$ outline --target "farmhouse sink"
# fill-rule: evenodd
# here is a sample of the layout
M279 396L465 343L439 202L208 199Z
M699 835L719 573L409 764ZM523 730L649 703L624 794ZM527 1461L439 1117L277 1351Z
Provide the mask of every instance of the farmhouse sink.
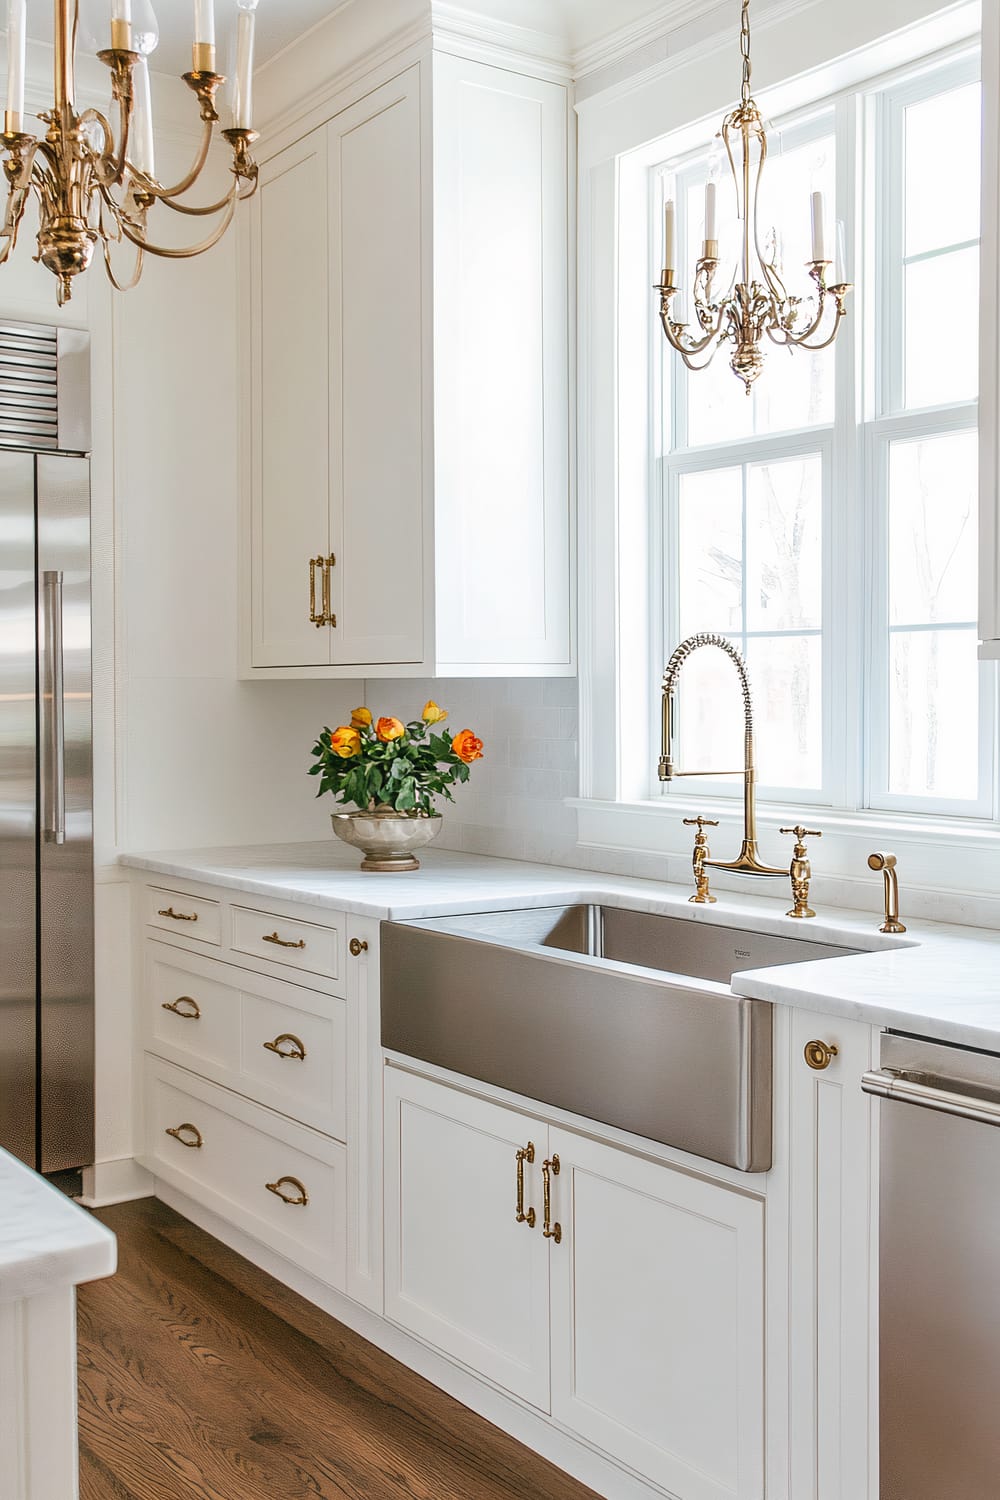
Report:
M741 970L844 956L858 949L619 907L576 905L382 923L382 1040L385 1048L748 1172L766 1171L771 1165L772 1013L770 1003L733 995L731 976Z

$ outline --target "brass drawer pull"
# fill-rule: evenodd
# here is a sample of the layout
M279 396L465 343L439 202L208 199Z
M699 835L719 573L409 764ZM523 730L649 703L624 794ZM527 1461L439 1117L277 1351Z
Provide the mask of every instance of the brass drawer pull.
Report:
M295 1206L307 1206L309 1201L308 1193L304 1185L296 1178L289 1176L283 1176L273 1183L265 1184L267 1190L280 1198L284 1203ZM291 1196L282 1190L283 1184L287 1184L297 1190L297 1196Z
M181 1145L193 1149L200 1149L204 1143L201 1133L196 1126L188 1122L173 1128L166 1128L165 1133L178 1141ZM195 1139L186 1138L184 1132L190 1132Z
M554 1155L551 1159L545 1161L542 1166L543 1182L543 1209L544 1217L543 1236L552 1240L557 1244L561 1243L562 1235L562 1228L559 1222L551 1223L551 1190L550 1175L559 1175L560 1169L560 1160L558 1155Z
M158 910L158 915L172 920L186 922L196 922L198 919L198 913L188 914L178 913L171 906L167 908Z
M199 1020L201 1016L200 1008L198 1004L192 997L184 995L171 1002L163 1002L161 1008L175 1014L183 1019Z
M519 1148L516 1153L517 1185L516 1223L527 1223L529 1228L534 1228L536 1221L536 1214L534 1208L530 1206L525 1212L524 1203L524 1165L526 1161L531 1165L535 1159L535 1148L534 1143L529 1141L525 1148Z
M351 938L349 945L350 954L354 957L358 957L364 952L368 952L368 941Z
M294 949L303 950L306 946L305 940L301 939L297 941L285 940L280 937L276 930L275 932L262 938L263 942L270 943L288 949Z
M805 1045L804 1052L804 1058L809 1067L818 1071L825 1070L838 1054L838 1047L833 1044L827 1044L820 1040L812 1040Z
M281 1034L272 1041L266 1041L261 1045L266 1049L279 1056L277 1057L304 1061L306 1057L306 1050L301 1040L292 1034Z

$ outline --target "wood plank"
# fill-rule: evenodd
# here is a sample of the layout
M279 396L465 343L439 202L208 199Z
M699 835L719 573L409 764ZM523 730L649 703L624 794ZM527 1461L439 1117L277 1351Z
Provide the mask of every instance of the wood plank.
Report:
M116 1277L80 1288L81 1500L330 1500L595 1500L588 1490L153 1198L102 1210L99 1216L119 1237L120 1267Z

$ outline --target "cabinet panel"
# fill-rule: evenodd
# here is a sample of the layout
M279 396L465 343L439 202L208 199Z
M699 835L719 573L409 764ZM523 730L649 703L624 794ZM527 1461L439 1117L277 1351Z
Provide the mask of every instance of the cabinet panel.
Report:
M494 1382L546 1411L549 1405L549 1322L548 1243L541 1234L540 1170L548 1129L529 1117L389 1067L386 1074L385 1110L386 1234L386 1316ZM516 1151L533 1141L536 1161L525 1169L526 1198L539 1217L534 1228L516 1221Z
M330 491L328 432L329 413L328 202L326 130L321 128L264 166L254 204L252 289L255 306L254 391L254 521L252 531L252 601L253 661L256 666L329 664L331 632L310 622L310 558L328 556ZM322 587L316 578L317 612L321 609Z
M438 658L450 663L566 663L569 659L569 584L567 201L566 95L563 87L448 55L434 57L435 275L435 498L437 506Z
M764 1212L762 1200L553 1128L549 1152L560 1157L560 1173L555 1180L553 1214L563 1225L563 1242L552 1247L553 1415L579 1434L683 1500L756 1500L763 1495L763 1234Z
M413 68L336 118L329 127L331 284L331 424L333 463L333 605L338 624L332 632L334 662L344 665L419 662L424 658L424 418L423 395L424 321L423 198L419 68Z
M234 953L244 953L279 965L302 970L337 981L341 971L341 931L339 926L307 922L280 916L261 910L233 905L231 947Z
M790 1250L789 1324L791 1331L790 1419L792 1472L791 1490L796 1500L857 1500L878 1494L874 1449L874 1247L872 1242L874 1153L871 1100L860 1089L861 1076L872 1064L872 1029L866 1025L793 1009L789 1014L790 1129L789 1134ZM837 1054L825 1070L810 1069L802 1052L812 1039L837 1047Z

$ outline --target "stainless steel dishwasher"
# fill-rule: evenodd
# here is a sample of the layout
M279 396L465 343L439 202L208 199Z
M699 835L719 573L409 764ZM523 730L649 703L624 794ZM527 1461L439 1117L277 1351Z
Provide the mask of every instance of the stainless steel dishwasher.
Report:
M863 1075L862 1088L881 1097L880 1282L880 1500L997 1500L1000 1495L1000 1129L1000 1055L899 1035L883 1035L879 1069Z

